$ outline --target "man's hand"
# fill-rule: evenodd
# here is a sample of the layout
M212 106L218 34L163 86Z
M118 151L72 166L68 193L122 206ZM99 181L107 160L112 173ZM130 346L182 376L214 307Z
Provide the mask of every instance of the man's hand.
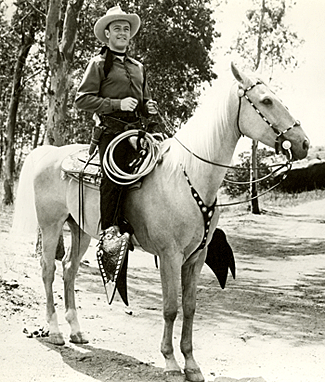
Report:
M157 114L158 110L158 107L157 102L151 99L147 101L146 106L149 114Z
M124 111L128 111L133 112L137 106L138 102L135 98L129 97L126 98L121 100L121 110Z

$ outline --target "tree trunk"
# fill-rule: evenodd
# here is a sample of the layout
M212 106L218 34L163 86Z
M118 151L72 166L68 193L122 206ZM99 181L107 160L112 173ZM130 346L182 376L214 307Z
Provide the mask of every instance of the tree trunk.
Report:
M46 35L45 39L47 56L49 65L51 72L51 88L49 94L49 103L47 129L47 143L59 146L66 144L67 126L65 125L67 101L70 84L70 68L73 58L77 32L77 20L84 0L69 1L66 9L61 42L58 42L60 22L60 14L61 0L51 0L49 6L46 24Z
M259 204L257 196L258 194L258 188L257 183L253 183L258 177L257 156L258 142L254 139L252 143L251 166L251 175L250 179L251 183L251 199L252 197L251 206L251 212L254 214L260 214ZM265 11L265 0L262 0L261 11L261 17L259 27L258 37L257 44L257 56L255 70L259 67L261 61L262 43L262 33Z
M42 105L44 104L44 99L46 95L46 84L48 79L49 73L47 69L44 77L40 92L40 96L38 108L36 117L36 121L35 134L33 142L33 149L34 149L38 146L40 133L41 123L40 124L41 118L41 114L43 113L43 109Z
M251 199L252 197L251 206L251 212L254 214L260 214L259 205L257 196L258 192L257 183L255 183L255 180L258 179L257 160L257 153L258 141L254 140L252 142L251 169Z
M84 0L69 0L67 5L63 27L61 42L59 42L61 0L50 0L47 14L46 23L45 41L47 58L51 73L49 97L47 128L45 143L57 146L61 146L67 143L66 137L68 129L66 125L66 116L67 102L70 85L70 68L73 58L76 39L78 22L77 21ZM61 235L58 244L56 258L63 258L65 250L64 249L63 235ZM37 248L40 249L40 234L38 238Z
M20 95L22 90L21 83L22 75L26 60L27 57L34 40L32 37L25 36L23 45L20 49L17 59L15 67L13 83L6 126L5 148L4 191L3 204L8 205L13 204L13 185L14 163L15 150L14 143L15 129Z

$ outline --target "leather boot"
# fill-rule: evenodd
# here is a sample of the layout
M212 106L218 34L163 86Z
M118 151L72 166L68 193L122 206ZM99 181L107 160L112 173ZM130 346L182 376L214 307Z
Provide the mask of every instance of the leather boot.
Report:
M110 227L102 232L98 245L97 256L100 270L103 280L108 302L110 305L112 302L117 288L125 305L128 305L127 290L127 285L126 281L127 273L128 253L130 244L130 235L128 232L120 233L119 227L115 225Z

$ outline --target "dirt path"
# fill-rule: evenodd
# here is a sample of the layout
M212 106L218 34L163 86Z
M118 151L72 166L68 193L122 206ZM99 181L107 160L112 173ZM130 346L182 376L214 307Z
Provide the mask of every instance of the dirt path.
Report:
M207 381L276 382L324 382L325 362L325 199L294 208L264 211L260 216L234 212L222 214L220 225L225 231L235 254L237 267L237 280L229 278L225 290L221 290L212 272L204 266L199 286L197 311L194 328L195 354ZM8 382L95 381L163 381L163 358L159 351L162 329L160 280L151 255L138 251L132 254L129 266L128 289L133 315L126 314L120 301L107 305L95 257L95 243L89 248L77 279L77 298L81 323L91 342L85 346L76 346L67 342L62 348L47 344L46 338L28 338L23 332L24 327L31 331L44 327L45 302L38 258L33 255L32 238L13 243L8 237L12 209L1 210L0 227L1 260L0 267L0 312L1 316L0 339L0 380ZM68 339L69 329L64 320L64 306L60 263L54 287L59 317L64 335ZM183 362L178 346L181 328L181 311L175 329L175 343L177 358L182 366Z

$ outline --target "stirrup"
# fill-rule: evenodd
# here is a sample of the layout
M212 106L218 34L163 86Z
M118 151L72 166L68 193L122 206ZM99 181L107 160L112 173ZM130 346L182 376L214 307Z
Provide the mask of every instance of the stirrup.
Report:
M127 289L126 277L127 273L128 253L130 241L130 234L126 232L122 235L118 226L112 226L102 232L98 245L97 258L103 281L108 302L110 304L112 303L116 290L118 290L124 303L128 306Z

